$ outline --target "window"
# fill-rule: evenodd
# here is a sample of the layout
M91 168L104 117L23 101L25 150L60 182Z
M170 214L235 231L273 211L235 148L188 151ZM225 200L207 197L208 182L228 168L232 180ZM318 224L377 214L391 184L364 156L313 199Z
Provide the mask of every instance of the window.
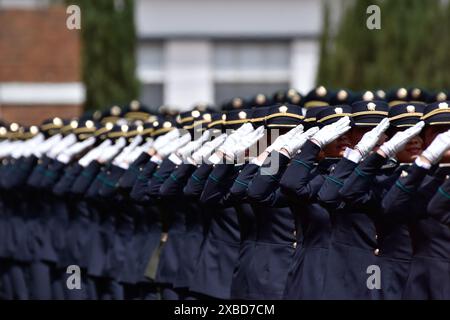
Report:
M289 87L290 67L290 44L286 41L256 41L246 42L240 41L236 42L226 41L221 42L216 42L214 46L214 61L213 59L215 100L219 104L235 96L248 97L252 96L258 93L264 93L269 95L280 89L286 89Z
M141 42L138 47L137 54L137 76L141 83L141 94L140 101L152 109L156 110L156 109L163 104L163 92L164 88L163 83L163 73L164 63L163 44L159 41L153 42Z
M143 104L151 109L156 111L162 104L163 106L163 84L141 84L141 91L140 100Z

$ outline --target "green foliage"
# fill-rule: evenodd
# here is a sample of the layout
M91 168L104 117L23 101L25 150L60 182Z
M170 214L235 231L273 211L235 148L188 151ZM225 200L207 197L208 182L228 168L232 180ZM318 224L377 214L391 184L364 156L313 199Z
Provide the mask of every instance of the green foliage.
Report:
M124 104L137 97L139 90L139 84L135 75L136 66L135 55L136 36L134 22L134 5L133 0L76 0L75 4L79 5L81 10L82 65L82 76L87 92L85 107L89 109L105 108L113 104Z
M326 38L328 51L321 50L321 59L317 82L332 87L344 87L356 90L371 88L387 88L399 86L417 86L430 89L442 89L450 87L450 65L448 61L450 49L450 4L439 0L348 0L343 1L345 8L335 36L331 35L330 28L324 28L323 32L329 35L322 35L322 41ZM379 5L381 10L381 30L369 30L366 26L366 20L369 16L366 12L367 7L372 4ZM328 10L324 8L325 18Z

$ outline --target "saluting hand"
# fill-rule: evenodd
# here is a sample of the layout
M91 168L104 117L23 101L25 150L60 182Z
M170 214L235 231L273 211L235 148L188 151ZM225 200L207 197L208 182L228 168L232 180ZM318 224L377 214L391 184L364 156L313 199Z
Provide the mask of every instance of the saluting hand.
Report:
M321 149L325 146L338 138L348 131L351 127L350 126L350 119L347 115L336 122L325 126L318 131L311 139L311 141L318 145Z
M430 162L430 164L436 164L442 157L446 151L450 149L450 130L443 133L438 134L432 142L422 153L421 158L424 158Z
M180 130L176 129L174 129L163 135L158 137L154 142L151 148L157 151L165 146L172 141L180 137Z
M425 124L423 121L418 122L418 123L404 131L398 132L389 140L383 144L377 152L381 155L388 158L393 157L397 152L401 151L412 138L420 133Z
M219 146L223 144L227 137L227 134L224 133L219 136L214 139L214 140L207 142L199 149L195 152L193 153L191 157L188 157L188 159L192 164L197 165L201 164L203 160L208 158L212 155L210 154L216 150Z
M282 147L280 151L280 152L289 157L291 157L299 151L300 149L305 143L308 140L316 134L318 133L319 129L318 127L314 127L309 129L305 132L299 135L294 136L285 143Z
M384 118L378 125L371 130L364 134L360 141L357 144L354 149L347 148L344 157L358 164L362 159L366 157L375 146L381 137L388 128L390 124L389 118Z
M267 147L265 151L268 153L273 152L271 151L276 150L278 151L292 138L302 133L303 133L304 125L300 124L285 134L281 135L278 137L276 139L269 147Z
M191 140L191 137L189 133L187 133L182 136L171 141L165 146L159 149L157 153L157 154L161 159L164 158L179 148L183 146Z
M188 155L189 156L195 151L201 147L203 143L207 141L210 137L211 132L209 131L211 130L206 130L202 135L201 137L196 140L192 141L188 143L183 147L179 148L176 152L177 156L178 156L182 159L187 159Z

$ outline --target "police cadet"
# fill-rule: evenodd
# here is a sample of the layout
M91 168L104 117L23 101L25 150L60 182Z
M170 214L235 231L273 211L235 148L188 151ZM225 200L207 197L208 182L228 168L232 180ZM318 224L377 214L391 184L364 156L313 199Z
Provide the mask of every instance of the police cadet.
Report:
M383 90L358 92L343 89L332 91L319 85L304 97L294 89L277 92L271 99L260 93L248 99L236 97L223 105L224 112L214 112L204 104L176 116L162 107L157 116L135 100L123 107L114 106L102 112L87 113L76 119L49 118L39 126L25 127L15 124L0 126L0 211L0 297L9 299L158 299L158 291L162 299L450 299L449 275L449 193L450 108L446 92L429 93L421 88L397 88L385 94ZM81 267L81 290L68 290L68 265ZM272 144L253 156L257 142L275 140Z
M212 205L225 208L229 211L234 210L233 215L228 223L230 231L238 231L238 236L235 232L235 239L239 239L240 243L235 240L235 248L230 247L230 255L221 265L229 264L227 268L223 267L219 276L228 278L228 283L223 284L229 293L227 298L239 296L245 287L245 283L239 281L239 286L234 286L236 273L238 278L240 274L245 273L246 263L242 263L242 253L254 239L254 218L253 213L248 205L240 201L240 197L232 197L230 193L236 181L241 175L245 175L249 168L248 159L242 153L245 149L238 151L228 149L237 145L233 145L233 138L235 134L223 140L226 144L218 146L221 155L225 149L229 157L229 163L218 163L211 171L200 198L206 210L211 210ZM263 122L267 108L261 104L253 103L253 110L245 109L228 112L224 118L224 130L245 130L250 133L252 130L261 126ZM211 227L218 229L214 232L218 233L219 229L216 225L218 218L225 219L220 217L215 218L214 216L207 212L210 216L212 222ZM212 260L210 256L210 264L221 262ZM236 156L237 165L233 164ZM247 143L244 140L239 142ZM251 138L250 134L249 136L244 138ZM253 139L249 142L252 143Z
M249 298L249 283L247 280L252 271L252 261L257 233L255 218L255 213L246 201L248 183L256 172L258 166L254 164L248 156L242 154L246 148L263 137L262 130L267 113L270 108L256 105L252 110L243 110L237 114L238 119L234 119L236 114L228 114L225 123L225 127L232 128L239 128L244 122L251 122L244 125L240 130L251 130L250 123L255 131L251 133L257 135L253 137L249 136L245 137L243 142L240 146L236 145L240 151L232 150L233 145L228 145L230 140L223 146L219 147L220 152L225 152L231 161L233 156L237 157L239 163L244 163L238 166L238 173L236 168L232 163L226 164L218 164L209 177L214 176L214 184L221 187L205 189L202 195L202 199L206 200L209 204L218 204L224 207L232 207L236 210L238 223L240 244L231 274L230 295L231 299L242 299ZM242 156L245 158L239 160Z
M183 243L186 232L186 221L187 217L186 204L182 202L182 190L187 179L195 167L190 164L182 164L191 153L209 139L210 135L210 131L204 129L206 125L211 119L211 114L194 109L191 112L187 113L189 121L185 121L186 117L180 116L180 122L183 122L183 129L189 133L191 141L177 149L169 155L167 159L173 164L173 169L169 172L169 176L156 172L160 177L164 177L164 182L160 185L159 194L161 206L166 216L167 228L167 238L161 250L157 273L156 280L165 284L163 295L163 299L183 299L187 293L187 286L176 284L179 271L184 266L181 264L183 253Z
M225 141L208 160L214 167L210 172L201 195L200 200L211 220L208 232L202 248L194 278L194 284L191 289L202 294L221 299L230 299L231 291L233 272L238 261L241 238L240 240L239 216L244 217L252 213L248 204L234 205L225 201L225 197L232 185L239 172L244 166L244 159L245 151L263 137L265 127L261 126L256 129L250 124L250 110L237 110L226 114L225 126L236 131L227 136Z
M2 292L5 299L27 299L31 297L28 280L32 256L28 239L28 218L27 214L28 204L24 187L29 174L36 164L37 158L30 153L31 148L36 147L43 139L42 133L36 135L37 127L24 128L15 123L11 123L8 130L4 126L2 132L7 139L3 144L2 153L1 157L3 158L2 165L3 169L1 173L2 201L2 222L3 228L1 257L4 263L2 273ZM22 140L25 134L35 135L34 139Z
M334 220L333 240L329 257L329 268L324 293L328 298L351 299L363 299L398 298L404 281L401 277L407 273L411 248L406 228L384 218L379 205L383 194L402 171L391 164L384 171L381 167L387 160L376 163L377 154L369 155L374 147L381 144L385 138L384 133L389 126L387 105L380 101L362 102L353 103L353 116L355 124L363 128L375 127L363 135L354 150L348 149L345 155L319 192L319 199L326 206L330 207ZM389 135L408 127L412 126L420 120L422 105L399 104L389 110L389 114L392 124ZM362 271L367 271L369 266L379 266L386 261L392 261L392 265L385 266L381 287L369 288L367 284L367 275ZM410 153L409 147L407 152L397 154L397 158L402 162L408 162L418 153ZM412 148L416 146L416 141L411 141ZM356 167L363 158L367 158L360 165ZM356 258L349 262L349 256ZM345 203L340 207L340 199Z
M403 299L448 299L450 294L448 266L449 262L449 254L448 247L450 239L449 227L441 222L432 218L439 211L435 205L437 197L445 195L440 187L449 173L448 167L436 165L440 162L444 165L448 160L449 138L450 110L448 101L431 103L426 107L422 118L426 125L422 137L427 147L414 162L410 169L397 180L383 200L386 214L404 219L410 223L410 235L414 250L409 274L403 295Z
M265 172L267 166L274 164L277 168L277 148L293 137L302 133L304 127L300 124L304 117L300 106L287 103L279 103L270 108L266 117L267 140L276 140L257 157L253 162L257 167L257 172L248 182L248 198L255 215L255 226L257 233L253 250L249 263L246 281L248 288L247 299L281 299L286 282L287 272L292 260L294 248L292 244L295 240L295 235L291 232L294 228L294 220L291 211L287 206L280 203L274 206L266 195L267 190L277 189L273 185L277 183L274 171L270 176L270 168ZM281 135L277 136L280 131ZM239 182L244 179L240 178Z
M82 168L74 160L95 144L95 140L94 133L96 129L94 122L89 119L75 121L72 123L73 131L77 138L77 142L62 151L51 164L46 171L40 185L40 189L44 194L47 209L49 217L49 227L48 232L51 238L51 242L57 256L56 262L52 266L50 275L52 286L52 295L54 299L75 298L75 299L88 298L88 287L86 281L86 274L82 274L82 286L80 290L67 290L65 278L67 267L75 263L69 259L69 249L67 246L67 230L70 224L71 210L71 200L68 195L68 191L77 175L80 173Z
M297 231L303 234L303 242L301 248L294 259L298 259L292 266L289 272L285 293L285 297L290 299L301 298L321 298L327 254L331 232L331 222L328 212L318 205L315 200L320 186L323 182L324 177L337 158L341 156L342 149L350 145L350 141L346 133L350 128L350 121L349 117L351 109L346 105L325 108L316 114L316 123L322 128L314 127L310 130L315 129L309 137L301 137L301 143L289 143L280 150L283 156L292 159L291 164L284 173L280 181L281 192L289 198L296 219ZM323 155L325 158L315 165L316 159L321 151L324 147ZM300 148L301 152L295 155Z

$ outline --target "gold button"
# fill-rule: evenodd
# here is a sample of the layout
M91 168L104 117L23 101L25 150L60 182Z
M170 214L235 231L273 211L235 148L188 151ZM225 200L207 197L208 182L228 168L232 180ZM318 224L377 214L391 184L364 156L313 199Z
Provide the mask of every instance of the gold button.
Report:
M377 257L380 253L380 250L378 248L374 250L374 253Z
M378 239L378 235L376 233L375 238L376 239Z
M293 234L296 238L297 233L295 229L293 232Z
M294 250L297 246L297 242L294 242L293 245Z

